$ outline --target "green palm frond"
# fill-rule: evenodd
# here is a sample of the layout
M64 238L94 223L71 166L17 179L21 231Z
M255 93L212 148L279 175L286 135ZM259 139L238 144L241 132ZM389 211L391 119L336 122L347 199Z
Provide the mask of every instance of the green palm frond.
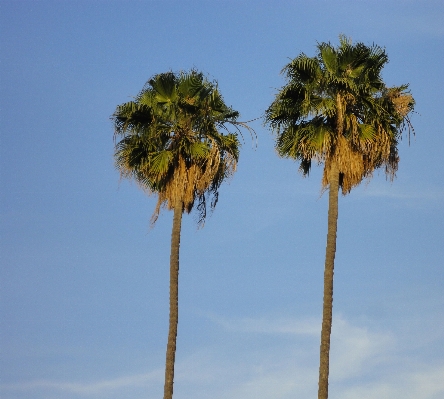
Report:
M173 163L174 155L173 151L168 150L158 151L145 160L149 162L147 165L146 172L147 176L150 176L153 181L162 181L166 176Z
M190 158L195 159L196 161L200 160L205 159L208 154L210 150L209 146L206 142L198 141L197 142L193 142L189 147L189 152Z
M142 129L150 126L154 121L154 116L151 109L147 106L132 101L121 105L117 107L116 112L112 115L115 122L115 133L119 135L123 135L128 131L138 131Z
M319 63L317 59L309 57L302 53L286 66L284 67L283 71L289 79L295 82L299 82L303 84L308 84L316 80L320 72Z
M157 75L149 81L150 86L151 86L155 93L155 99L158 105L168 105L175 102L178 98L176 78L175 73L170 72Z
M377 132L374 127L374 126L368 124L362 123L358 125L359 134L359 138L362 140L370 140L374 139L374 138L377 133Z
M342 61L338 57L338 55L334 47L333 47L328 43L322 43L318 45L319 52L319 56L322 61L323 66L324 66L327 73L334 77L338 76L339 61Z
M185 72L181 72L179 81L177 87L178 91L182 96L190 98L194 97L204 88L205 84L204 77L202 73L193 70L189 73Z

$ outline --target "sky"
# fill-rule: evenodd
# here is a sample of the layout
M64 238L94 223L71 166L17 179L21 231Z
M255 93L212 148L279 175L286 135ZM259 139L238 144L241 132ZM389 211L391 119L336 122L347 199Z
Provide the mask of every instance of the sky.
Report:
M0 1L0 242L0 398L5 399L154 399L162 396L168 321L169 258L172 214L164 209L154 228L149 227L157 198L144 194L134 182L121 180L113 164L113 126L110 117L118 105L133 99L153 74L197 68L217 82L227 104L240 112L242 121L253 120L257 143L245 133L238 168L232 180L221 187L218 206L200 230L193 215L184 215L180 255L179 318L174 399L280 399L316 397L322 304L322 288L327 225L327 195L321 192L322 167L313 168L308 178L301 177L296 162L276 156L273 134L262 124L261 117L285 81L279 71L301 52L314 56L317 41L337 43L340 34L369 45L375 43L385 48L390 60L382 74L388 86L408 83L417 105L411 119L416 133L405 136L399 147L401 160L395 182L387 181L382 170L340 200L336 259L330 385L330 399L436 399L444 397L444 186L442 114L444 91L442 68L444 61L444 3L440 1L377 0L257 1Z

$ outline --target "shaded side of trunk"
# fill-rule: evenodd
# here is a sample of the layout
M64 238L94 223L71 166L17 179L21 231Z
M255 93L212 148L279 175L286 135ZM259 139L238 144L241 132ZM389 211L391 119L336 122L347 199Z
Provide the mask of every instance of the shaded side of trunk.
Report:
M339 171L335 163L334 163L330 172L329 202L328 219L328 228L325 263L324 278L323 315L321 336L320 355L319 382L318 399L328 399L328 394L329 363L330 345L330 339L332 324L333 294L334 260L335 259L337 230L338 210Z
M180 239L182 216L183 206L181 201L178 201L174 209L171 243L170 266L170 302L169 325L169 329L166 356L165 376L164 395L164 399L172 399L173 395L174 371L176 349L176 345L178 321L178 288L179 266L179 255Z

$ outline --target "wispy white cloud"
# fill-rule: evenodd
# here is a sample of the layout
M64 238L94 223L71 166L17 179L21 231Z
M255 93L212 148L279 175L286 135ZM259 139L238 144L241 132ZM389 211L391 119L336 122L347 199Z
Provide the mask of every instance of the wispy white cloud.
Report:
M342 316L338 316L334 320L332 331L331 356L331 375L332 381L338 381L347 380L362 375L372 369L387 361L396 347L396 340L393 334L389 331L371 331L368 327L354 325L349 322Z
M129 387L146 387L154 383L162 381L164 371L159 369L146 373L120 377L92 382L70 382L62 381L40 380L11 384L4 384L0 385L0 391L5 393L15 391L27 392L34 391L43 391L64 392L64 394L75 394L82 397L101 395L118 390L123 390Z
M332 335L331 374L331 399L373 398L384 399L438 399L444 396L444 362L435 367L417 362L412 358L406 362L409 358L402 341L411 338L400 336L391 331L383 331L367 326L352 323L339 314L334 320ZM285 352L295 357L282 356L278 362L270 364L268 355L263 354L264 362L256 365L252 372L230 390L229 394L217 396L222 399L227 397L234 398L252 399L306 397L316 395L318 366L312 362L306 364L305 357L298 358L301 352L290 346L275 354L277 358ZM250 318L233 320L213 318L213 320L229 332L248 335L255 334L264 334L275 335L277 340L282 334L305 335L311 337L317 343L309 348L310 356L317 360L320 334L320 322L313 319L302 320L263 318L254 319ZM415 335L415 331L410 331L409 335Z
M277 334L316 335L319 333L319 319L307 319L297 320L289 318L271 318L267 317L255 318L230 319L213 315L209 315L208 318L228 331L233 332L267 334Z
M394 198L412 200L420 200L439 201L444 199L444 189L429 188L425 189L423 188L419 188L416 190L404 190L396 188L390 185L388 187L384 188L380 186L373 188L367 188L365 193L371 196L378 196Z
M440 187L426 187L418 185L417 187L403 187L393 184L381 184L377 182L372 182L369 184L362 184L362 186L354 190L353 194L353 198L362 197L375 197L396 200L397 206L403 206L411 208L421 208L444 204L444 188Z
M248 379L234 386L223 395L215 396L221 399L227 398L242 399L284 399L298 397L304 398L316 396L317 373L315 369L306 367L298 367L287 363L285 366L280 369L268 370L255 374Z
M303 319L267 316L256 318L231 319L213 315L210 319L220 329L212 344L197 345L187 357L177 357L175 385L175 399L204 399L210 396L214 399L288 399L298 397L316 397L317 387L320 319L308 318ZM432 364L418 355L409 353L408 343L419 331L394 331L378 329L369 323L357 323L337 314L334 319L332 338L330 399L436 399L444 397L444 358ZM0 386L0 397L7 399L32 397L36 399L62 398L67 399L115 399L124 397L153 399L158 397L163 387L163 367L150 372L91 382L62 382L47 380L31 381L26 383Z
M340 395L334 395L345 399L353 399L357 398L366 399L396 399L400 398L407 399L441 399L444 395L444 365L434 367L430 366L421 366L415 371L405 371L388 373L387 375L379 380L363 384L359 384L341 389Z

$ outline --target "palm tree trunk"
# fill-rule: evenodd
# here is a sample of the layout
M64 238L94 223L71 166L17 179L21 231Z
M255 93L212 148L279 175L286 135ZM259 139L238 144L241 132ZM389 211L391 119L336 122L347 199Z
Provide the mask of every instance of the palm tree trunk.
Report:
M179 266L179 253L181 226L183 206L182 201L177 201L174 210L171 244L170 265L170 301L169 328L166 357L164 394L164 399L172 399L173 394L174 372L176 345L178 318L178 288Z
M322 323L320 354L319 381L318 399L328 399L329 356L330 352L330 339L332 324L333 294L334 261L335 257L338 213L339 170L335 161L330 171L329 186L329 199L328 222L328 228L326 252L324 276L323 318Z

